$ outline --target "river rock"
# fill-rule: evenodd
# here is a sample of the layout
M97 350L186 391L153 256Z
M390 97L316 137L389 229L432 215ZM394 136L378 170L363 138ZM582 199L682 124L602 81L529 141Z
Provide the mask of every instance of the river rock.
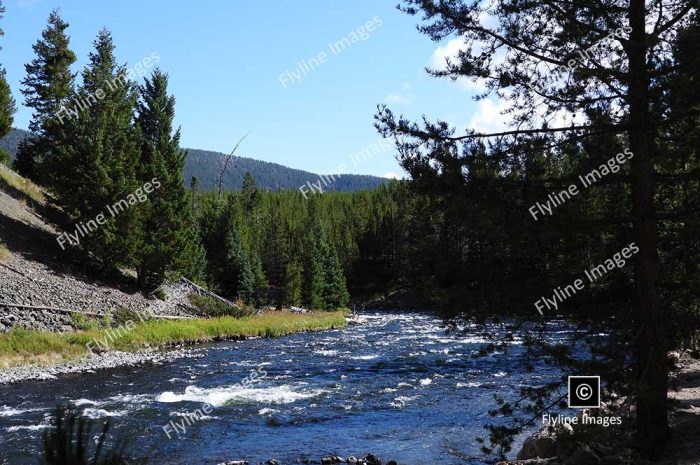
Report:
M620 454L612 454L614 455L609 455L602 458L601 461L601 465L623 465L625 462L624 457Z
M579 446L571 456L564 461L564 465L599 465L601 461L597 454L588 446L584 444L580 444Z
M323 465L327 465L343 463L346 461L341 457L339 456L334 456L332 457L323 457L321 460L321 464Z
M561 462L555 457L551 458L543 459L537 458L533 459L497 462L495 465L561 465Z
M382 464L381 460L374 455L372 454L367 454L364 459L367 465L382 465Z
M554 428L544 427L539 430L525 440L521 449L517 455L516 460L525 460L539 458L548 458L557 456L556 430Z
M593 450L599 457L603 457L611 455L615 452L612 448L602 444L595 442L594 442L590 444L590 445Z
M348 457L347 462L349 464L354 464L358 463L358 459L353 456L349 456L351 457Z

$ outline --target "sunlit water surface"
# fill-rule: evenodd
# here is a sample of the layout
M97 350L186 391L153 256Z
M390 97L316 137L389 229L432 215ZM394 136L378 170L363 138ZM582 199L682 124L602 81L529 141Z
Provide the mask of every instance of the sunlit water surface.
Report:
M128 439L133 456L150 458L148 464L212 464L242 459L255 463L273 458L288 463L330 455L363 456L370 451L385 460L392 459L409 464L455 464L478 463L466 457L478 455L479 446L473 438L484 435L495 393L510 398L522 385L537 385L557 374L543 364L535 366L535 371L526 373L516 355L523 348L516 338L507 354L499 353L485 357L473 357L486 341L467 332L448 331L439 319L426 314L363 313L366 324L326 332L302 334L281 338L216 343L197 348L198 358L185 358L166 364L105 370L94 374L67 375L54 380L27 382L11 386L0 386L0 464L38 464L42 432L46 429L50 412L57 403L73 403L88 417L113 420L115 436ZM213 410L178 435L172 430L169 439L163 428L172 421L182 424L185 413L203 409L207 402Z

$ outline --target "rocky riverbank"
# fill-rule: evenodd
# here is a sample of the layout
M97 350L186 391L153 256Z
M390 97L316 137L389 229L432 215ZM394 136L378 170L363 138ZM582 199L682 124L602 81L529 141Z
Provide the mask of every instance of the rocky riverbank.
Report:
M53 379L60 375L80 373L91 374L98 370L119 367L129 367L152 363L158 364L166 363L179 358L194 358L199 356L197 349L180 348L166 351L153 349L135 353L113 351L91 354L81 360L46 366L30 365L24 365L8 368L0 369L0 385L30 380L42 380Z
M375 455L370 453L363 458L357 458L353 456L350 456L346 459L339 456L335 456L323 457L319 460L309 459L301 459L294 463L307 464L315 464L326 465L343 464L366 465L397 465L397 461L390 460L385 463ZM221 463L218 465L250 465L248 461L242 460L235 460ZM283 465L281 462L275 459L271 459L265 462L265 465Z

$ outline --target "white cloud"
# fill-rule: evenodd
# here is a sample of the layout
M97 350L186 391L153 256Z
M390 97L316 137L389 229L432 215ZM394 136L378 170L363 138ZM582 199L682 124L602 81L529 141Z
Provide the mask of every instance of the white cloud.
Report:
M472 116L468 124L468 129L473 129L478 132L489 133L503 131L507 129L507 117L501 113L508 109L508 102L502 98L494 101L491 97L478 101L476 111Z
M20 8L32 10L35 5L39 4L43 0L17 0L17 4Z
M451 63L456 63L459 51L466 48L464 40L459 38L449 40L444 46L438 46L431 56L428 62L428 67L436 70L443 71L447 69L447 58ZM484 81L481 79L474 80L464 77L460 77L453 82L460 88L467 91L484 92L486 89Z
M392 172L388 172L383 175L383 178L392 179L402 179L402 175L401 177L399 174Z
M406 105L414 103L413 97L396 93L391 93L383 100L387 104L393 104Z

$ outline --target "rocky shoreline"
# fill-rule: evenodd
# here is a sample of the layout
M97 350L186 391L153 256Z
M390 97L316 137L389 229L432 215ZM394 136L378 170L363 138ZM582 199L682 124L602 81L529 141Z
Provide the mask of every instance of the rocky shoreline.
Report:
M316 464L325 465L342 464L367 465L398 465L396 461L390 460L385 463L375 455L370 453L363 458L357 458L353 456L349 456L347 459L337 456L322 457L319 461L311 459L299 459L294 463L307 464ZM233 461L223 462L217 465L250 465L249 461L241 460L235 460ZM282 465L282 463L275 459L271 459L263 463L261 461L260 465Z
M58 375L81 373L90 374L103 369L138 366L148 363L165 363L182 358L195 358L201 356L198 349L182 348L167 350L150 349L135 353L112 351L92 354L82 359L61 364L44 366L34 365L23 365L0 369L0 385L16 383L31 380L46 380L55 379Z

